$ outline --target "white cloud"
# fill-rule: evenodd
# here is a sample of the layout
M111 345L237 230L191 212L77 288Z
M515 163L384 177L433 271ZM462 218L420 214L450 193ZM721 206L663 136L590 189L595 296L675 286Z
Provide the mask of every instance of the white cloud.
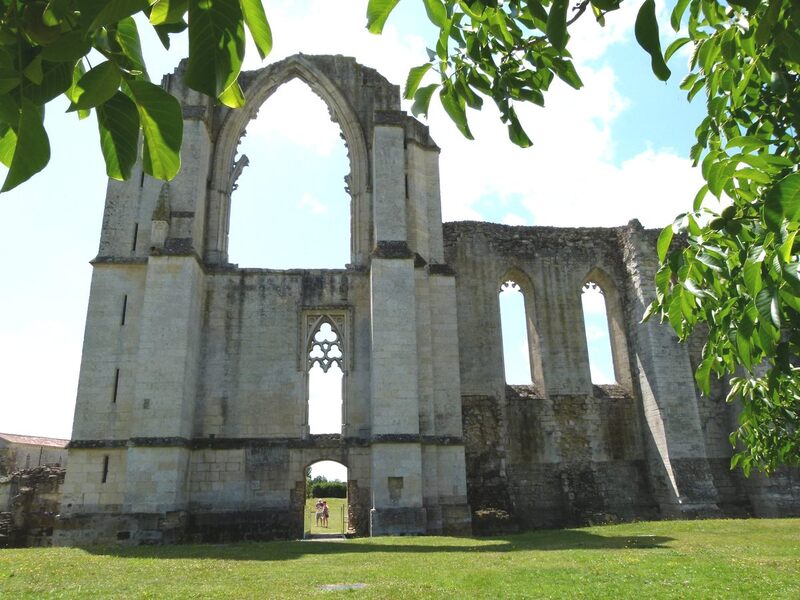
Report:
M503 218L501 222L507 225L513 225L517 226L522 225L529 225L529 222L526 218L514 213L507 213Z
M597 384L613 384L616 382L615 379L602 369L595 364L590 362L590 370L592 383Z
M329 208L308 192L302 194L298 204L300 208L312 213L314 215L319 215L325 213Z
M294 144L323 157L329 157L336 148L343 143L341 139L339 126L330 119L328 109L323 100L314 94L309 87L298 81L294 80L283 85L265 102L257 117L247 127L247 138L254 137L279 143L286 142Z
M586 331L586 337L589 342L600 340L608 340L608 331L607 327L598 326L598 325L587 324L585 329Z

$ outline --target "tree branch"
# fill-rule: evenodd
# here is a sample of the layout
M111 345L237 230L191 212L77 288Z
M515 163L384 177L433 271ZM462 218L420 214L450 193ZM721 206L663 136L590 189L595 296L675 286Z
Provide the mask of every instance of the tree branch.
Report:
M583 0L580 4L576 5L573 9L576 13L572 18L567 21L567 26L572 25L583 14L590 3L590 0Z

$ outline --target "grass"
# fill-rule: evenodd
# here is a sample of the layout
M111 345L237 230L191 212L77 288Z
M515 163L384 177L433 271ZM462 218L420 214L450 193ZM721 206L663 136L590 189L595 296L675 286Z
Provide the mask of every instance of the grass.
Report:
M306 502L306 508L305 519L306 527L310 527L310 532L312 536L321 534L325 535L338 534L342 534L346 532L347 524L347 500L339 498L323 498L329 504L329 518L328 527L317 526L315 519L315 505L318 499L316 498L309 498Z
M404 537L322 541L84 549L64 548L0 550L0 598L121 598L279 598L334 597L343 594L356 598L667 598L800 598L800 519L777 520L727 520L655 522L529 533L490 539L438 537ZM332 592L319 589L325 584L367 584L363 589Z

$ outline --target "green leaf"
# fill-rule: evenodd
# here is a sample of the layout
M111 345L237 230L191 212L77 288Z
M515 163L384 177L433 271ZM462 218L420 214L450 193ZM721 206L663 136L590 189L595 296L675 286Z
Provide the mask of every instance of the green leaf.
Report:
M767 193L764 205L764 218L768 227L774 231L779 231L784 217L792 221L796 221L800 213L800 173L793 173L778 181Z
M684 288L696 297L700 298L704 298L708 296L707 292L701 288L699 286L694 280L688 278L682 282Z
M68 62L73 63L88 53L91 48L90 44L85 38L83 32L79 31L72 31L62 35L51 44L44 48L40 56L45 60L53 62Z
M20 82L20 73L14 69L0 69L0 94L5 94L19 86Z
M785 241L781 245L779 249L779 256L782 260L783 263L787 263L791 261L792 255L792 251L794 244L794 242L798 232L798 229L788 234Z
M407 99L413 99L421 81L428 70L432 67L432 63L427 63L420 66L410 69L408 75L405 87L404 96Z
M758 24L755 35L755 41L758 46L766 44L775 33L777 28L775 26L778 19L778 15L781 9L783 2L782 0L768 0L768 7L766 12Z
M45 167L49 161L50 155L49 141L43 123L43 107L27 100L23 100L18 129L16 133L17 138L13 156L10 163L8 172L0 193L7 191L26 181Z
M240 0L240 4L245 22L255 43L262 61L270 52L273 44L272 33L261 0Z
M37 85L41 84L43 79L42 62L41 53L31 60L23 70L23 73L28 80Z
M4 132L0 136L0 163L10 168L17 142L17 137L16 133L12 127L6 125L2 128Z
M465 105L464 99L458 96L452 87L446 85L440 92L440 97L443 107L464 137L470 139L474 139L469 128L466 116Z
M690 1L691 0L678 0L672 12L670 22L675 32L679 31L682 18L685 11Z
M674 53L689 42L691 41L691 38L685 37L681 37L683 38L678 38L671 42L667 48L664 53L664 60L667 61L672 57Z
M780 327L780 319L778 299L777 295L773 289L769 288L762 288L756 296L755 301L756 307L760 316L763 320L771 323L776 327Z
M693 202L693 211L699 211L703 201L708 192L708 185L704 184L699 190L696 195Z
M211 97L218 97L236 81L243 61L245 46L243 15L238 0L204 0L200 2L191 2L189 6L189 57L185 77L185 81L188 86Z
M159 25L179 23L183 21L183 17L187 11L189 3L188 0L157 0L152 7L150 15L150 23L155 26Z
M657 242L657 253L660 262L664 261L674 234L673 225L671 224L663 228L659 235Z
M147 73L140 40L135 20L131 16L121 20L117 26L116 39L134 71L138 71L144 79L149 81L149 77Z
M447 11L442 1L443 0L423 0L427 14L431 22L440 29L446 29L448 19L447 16Z
M177 23L171 23L155 26L153 28L162 44L164 48L168 50L170 47L170 34L176 33L180 33L187 29L188 25L182 20Z
M219 101L224 105L234 109L243 107L245 104L245 98L239 83L235 81L219 96Z
M105 102L115 95L121 82L121 76L118 68L112 61L106 61L95 67L82 76L78 82L67 91L67 95L74 105L70 109L89 109Z
M400 0L369 0L367 8L367 27L368 31L374 34L378 34L382 33L383 28L390 14Z
M414 102L411 108L412 114L416 116L424 115L427 119L431 98L434 92L441 84L431 84L417 90L414 96Z
M119 180L129 179L132 167L136 163L140 123L136 106L130 98L121 92L117 92L113 97L96 108L101 147L106 165L106 173L111 178Z
M712 356L707 356L700 364L695 372L695 380L703 395L708 396L710 393L710 375L714 357Z
M743 268L743 279L746 287L751 296L756 297L762 288L762 262L758 261L754 261L749 258L745 261Z
M532 142L521 125L515 111L511 108L508 115L510 123L508 124L509 137L512 142L519 147L526 148L531 146Z
M120 21L126 17L129 17L148 8L149 4L147 0L108 0L105 5L94 18L89 26L89 30L97 29L99 27Z
M660 80L665 81L670 77L671 71L667 66L661 53L658 26L655 13L655 4L654 0L645 0L638 12L635 24L635 36L637 41L640 45L651 57L651 67L654 73Z
M145 172L156 178L164 180L172 179L177 173L180 167L180 149L183 131L182 109L179 102L161 87L145 81L129 81L127 85L138 112L144 137L143 165Z
M561 51L565 49L569 37L567 32L566 17L569 4L569 0L554 0L548 16L546 30L547 37L555 48Z
M23 92L26 98L34 104L43 105L68 89L72 82L72 77L73 65L69 63L59 62L43 62L42 67L43 77L40 85L30 85L24 86Z
M553 64L554 70L557 76L563 81L575 89L579 89L584 85L578 74L572 62L568 60L558 59L554 59Z

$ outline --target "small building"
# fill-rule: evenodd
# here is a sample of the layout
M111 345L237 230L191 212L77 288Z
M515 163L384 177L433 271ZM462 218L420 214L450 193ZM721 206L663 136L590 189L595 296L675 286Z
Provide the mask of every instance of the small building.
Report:
M65 466L67 458L67 445L70 440L64 439L0 433L0 476L9 474L20 469L27 469L39 466Z

